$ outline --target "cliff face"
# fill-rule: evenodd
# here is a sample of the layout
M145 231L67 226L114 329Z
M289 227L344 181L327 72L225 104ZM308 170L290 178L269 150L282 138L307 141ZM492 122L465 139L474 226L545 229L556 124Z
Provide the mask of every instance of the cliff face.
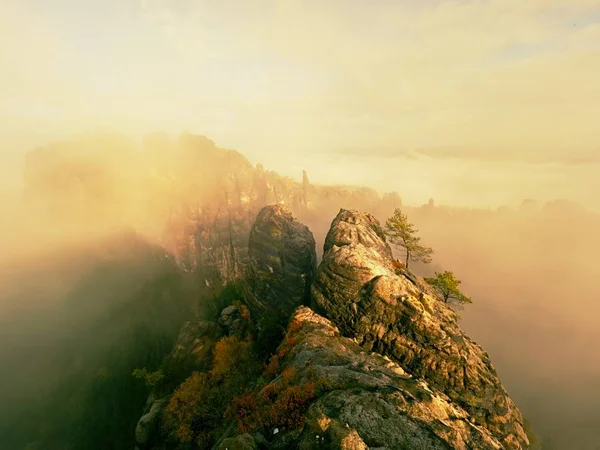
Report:
M133 367L159 368L165 379L153 388L144 409L145 387L138 385L133 409L141 416L134 434L139 449L165 449L178 447L160 433L163 414L186 379L206 383L178 398L189 403L190 433L197 448L211 448L194 427L202 426L212 442L223 434L217 448L447 449L520 449L528 446L520 414L502 386L486 353L463 333L452 310L435 299L424 282L410 273L396 274L382 228L372 216L354 211L339 212L325 239L323 262L317 271L313 234L280 203L291 206L296 214L317 223L341 204L350 203L371 210L379 207L388 211L401 202L397 196L378 197L375 191L311 185L306 175L301 184L251 165L237 152L220 149L203 137L184 135L177 141L147 143L142 153L132 152L127 143L113 144L128 151L116 152L98 169L95 162L105 154L92 148L84 159L78 157L80 144L75 144L66 154L42 151L28 161L28 199L44 207L42 213L87 225L96 219L87 212L100 205L99 213L111 226L114 216L144 228L156 225L169 254L167 288L159 286L147 296L161 307L153 308L129 308L132 315L145 311L157 327L185 296L185 310L172 315L166 341L150 360L132 349L132 362L121 371L122 380L130 380ZM188 306L200 298L199 304L210 303L209 296L233 285L242 287L211 311L194 318ZM113 437L102 425L84 442L92 449ZM237 379L224 366L258 365L248 376L239 366ZM107 383L104 369L97 377L117 399L123 393ZM49 187L61 208L49 207L43 194ZM229 349L228 358L221 358L219 370L215 370L217 348ZM186 320L174 348L168 353L179 327ZM260 367L275 349L262 376ZM128 385L118 380L113 384L126 391ZM57 164L46 165L45 158L58 159ZM111 417L108 402L104 420ZM97 408L90 408L90 415L99 414ZM241 399L250 402L239 409ZM119 313L124 322L130 316Z
M342 210L334 220L324 246L324 257L317 273L312 289L313 306L333 321L344 335L354 339L364 348L389 357L411 375L426 382L432 389L444 395L469 414L469 420L488 431L502 448L517 449L528 445L520 413L504 389L486 352L463 333L458 324L458 317L448 306L432 297L420 286L422 282L409 275L396 274L392 265L391 251L384 239L380 225L372 216L354 211Z

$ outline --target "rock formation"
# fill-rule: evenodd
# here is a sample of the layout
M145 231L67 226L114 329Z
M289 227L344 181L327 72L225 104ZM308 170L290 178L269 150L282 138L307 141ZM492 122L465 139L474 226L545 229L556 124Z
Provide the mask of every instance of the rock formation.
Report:
M254 393L233 402L229 415L236 423L217 444L214 449L307 449L320 448L354 450L370 449L476 449L480 450L521 449L530 447L520 413L502 386L486 353L463 333L457 322L457 315L446 305L438 300L423 280L406 271L394 267L392 253L379 222L368 214L342 210L333 222L324 246L324 258L317 271L312 287L313 306L321 315L303 305L296 310L287 328L284 339L271 359L263 376L268 384L259 386Z
M410 449L433 450L463 449L494 450L505 448L486 427L475 424L471 415L438 390L431 388L426 382L411 377L395 362L379 354L366 351L352 339L343 336L333 324L307 307L299 307L291 320L286 339L281 346L286 348L281 375L260 391L257 396L267 396L285 382L286 373L297 373L294 385L301 386L316 382L321 385L321 390L304 413L303 425L295 429L285 429L275 434L269 443L269 449L311 449L316 448L358 450L379 448L393 450ZM238 448L258 448L249 434L236 438L245 445ZM222 442L237 443L234 438ZM229 446L231 450L239 447Z
M163 367L186 365L186 370L205 370L216 341L223 336L233 336L258 319L259 330L264 316L284 321L295 309L282 342L270 359L262 375L229 404L225 416L230 422L223 427L214 449L307 449L320 448L354 450L373 449L472 450L526 449L529 445L521 415L501 384L487 354L464 334L458 325L457 316L448 306L436 299L423 280L404 270L394 267L392 253L379 222L368 214L342 210L334 220L324 246L324 258L312 281L312 302L316 312L305 306L307 289L313 278L315 260L313 235L282 206L269 206L260 212L250 234L250 260L243 303L226 307L215 322L188 323L182 330L177 345ZM165 391L155 390L136 429L139 448L147 448L166 398Z
M144 410L141 396L135 438L139 449L173 449L158 434L162 413L178 386L194 372L206 374L214 369L217 350L224 342L238 342L239 348L266 349L266 354L247 353L256 359L240 360L240 352L231 352L234 360L258 366L223 403L235 405L238 396L255 395L260 409L248 407L243 416L227 414L228 421L204 420L205 429L214 426L218 449L310 449L315 448L356 449L520 449L528 446L520 414L499 381L488 355L460 330L455 312L436 299L423 280L395 266L380 223L368 214L342 210L335 219L325 241L323 262L317 272L314 235L281 204L291 205L310 222L313 232L327 210L332 214L342 203L387 213L402 202L396 193L380 198L373 189L311 185L305 173L302 184L252 165L239 153L219 148L206 138L186 134L175 140L153 139L138 152L131 143L111 138L94 145L95 138L39 151L27 158L26 197L37 221L73 223L75 229L98 226L100 232L125 222L160 238L169 255L161 254L169 267L155 285L174 284L168 292L157 291L156 298L171 307L199 286L224 290L234 286L235 293L200 317L184 324L171 354L166 346L155 357L153 369L165 358L160 370L165 379L153 387ZM169 323L171 345L181 324L190 318L187 299ZM222 398L231 370L214 375L213 394ZM180 284L170 281L177 269L187 273ZM151 313L166 322L166 307ZM262 363L279 346L261 377ZM154 298L154 291L149 288L139 298ZM208 293L199 291L193 298L208 299ZM195 401L205 402L206 396L197 394ZM283 343L280 336L289 322ZM109 372L101 370L101 382ZM277 334L264 332L277 327ZM263 207L274 200L278 205Z
M315 240L309 229L294 218L290 210L281 204L263 208L258 215L250 233L249 244L249 261L246 278L248 286L246 300L254 317L259 317L267 313L273 315L280 323L285 324L294 310L300 305L309 303L310 287L316 268Z
M309 229L295 220L290 211L282 205L263 207L251 230L248 247L250 259L245 279L241 281L246 294L236 299L241 303L226 306L214 321L189 321L182 327L176 345L164 362L161 368L168 383L154 388L136 428L136 441L139 449L155 448L163 437L152 438L160 422L160 414L177 386L194 372L206 372L210 370L216 343L222 337L235 336L244 341L257 332L254 324L258 325L259 338L264 335L263 341L269 344L268 350L272 349L279 343L280 335L274 327L284 328L294 310L300 305L308 303L310 296L310 285L316 269L315 242ZM246 436L239 436L234 442L246 442Z
M325 242L323 260L318 269L312 289L313 306L337 325L343 335L354 339L364 348L389 357L412 376L427 383L432 390L447 396L454 404L468 413L470 421L478 427L486 430L504 449L520 449L528 445L520 412L506 393L486 352L463 333L458 324L458 318L451 308L432 297L419 280L408 274L396 273L393 266L392 253L378 221L370 215L342 209L334 221Z

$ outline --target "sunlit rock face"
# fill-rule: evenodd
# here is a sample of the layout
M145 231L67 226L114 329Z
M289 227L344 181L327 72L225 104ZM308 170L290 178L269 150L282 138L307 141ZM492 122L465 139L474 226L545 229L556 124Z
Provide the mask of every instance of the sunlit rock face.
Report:
M458 318L451 308L431 296L421 280L409 274L396 274L392 264L392 254L378 221L370 215L355 211L341 210L333 222L325 243L323 260L318 269L312 289L313 306L332 321L344 335L354 339L364 348L389 357L403 368L407 373L428 383L430 387L448 396L451 401L466 411L475 425L485 428L503 448L518 449L528 445L521 414L504 389L486 352L467 336L458 325Z
M296 383L300 385L316 381L325 388L305 412L303 427L299 430L287 430L274 437L270 448L278 449L291 448L303 449L324 448L347 449L366 449L370 448L446 450L451 449L477 449L486 450L505 448L489 429L474 424L472 416L443 393L406 373L399 364L380 354L366 351L355 340L343 336L334 324L306 307L300 307L292 318L283 347L293 344L286 353L282 370L300 373ZM280 377L271 384L282 383ZM265 392L274 388L267 385Z

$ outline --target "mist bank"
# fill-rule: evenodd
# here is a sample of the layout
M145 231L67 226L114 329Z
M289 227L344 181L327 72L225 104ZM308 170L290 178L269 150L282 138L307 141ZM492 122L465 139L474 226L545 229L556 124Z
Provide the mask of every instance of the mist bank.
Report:
M45 342L54 342L54 353L73 365L80 354L65 343L82 338L81 329L87 330L87 342L110 350L133 336L131 329L117 339L110 338L110 328L143 310L152 316L149 336L162 329L160 315L183 297L187 312L172 316L167 342L187 315L195 315L205 298L198 293L208 278L202 268L213 266L223 281L238 278L250 225L265 204L284 203L314 232L319 256L326 233L340 208L368 211L384 222L396 207L402 207L420 231L424 243L436 249L433 265L413 268L423 276L438 270L452 270L463 282L462 288L475 301L462 312L464 329L489 352L508 391L541 436L547 449L587 448L600 438L593 422L600 414L600 388L594 387L600 374L598 342L598 307L600 266L594 260L600 249L600 217L577 204L565 200L546 202L525 201L511 208L477 209L431 203L421 206L407 205L402 192L382 194L371 188L312 182L310 172L292 179L251 163L240 152L220 148L205 137L186 134L176 137L160 134L146 137L141 146L121 135L86 135L35 150L24 163L24 190L2 213L0 277L0 317L4 330L19 330L3 347L4 362L14 368L3 395L49 398L67 377L50 359L37 363L34 357ZM168 273L188 280L175 286L158 309L148 308L147 297L139 296L153 279ZM43 394L33 389L42 367L54 376ZM106 365L106 354L98 351L78 363L100 368ZM126 380L133 361L126 358L120 376ZM125 305L130 305L126 317L118 320ZM165 345L153 357L158 360L169 345ZM424 174L414 173L411 179L426 178ZM18 384L19 379L29 379L30 384ZM418 192L420 184L407 187Z

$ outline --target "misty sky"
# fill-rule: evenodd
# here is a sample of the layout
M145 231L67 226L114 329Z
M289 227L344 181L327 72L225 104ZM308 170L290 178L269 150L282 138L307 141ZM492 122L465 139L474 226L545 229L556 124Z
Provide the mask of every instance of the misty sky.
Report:
M380 190L398 190L408 201L421 202L432 196L440 201L494 206L528 197L543 199L567 196L597 210L600 181L600 4L599 0L366 1L231 0L0 0L0 150L4 185L19 179L17 168L24 151L37 144L93 128L107 128L137 135L158 129L177 133L185 129L209 136L221 146L239 149L255 162L297 178L304 167L313 181L370 185Z

